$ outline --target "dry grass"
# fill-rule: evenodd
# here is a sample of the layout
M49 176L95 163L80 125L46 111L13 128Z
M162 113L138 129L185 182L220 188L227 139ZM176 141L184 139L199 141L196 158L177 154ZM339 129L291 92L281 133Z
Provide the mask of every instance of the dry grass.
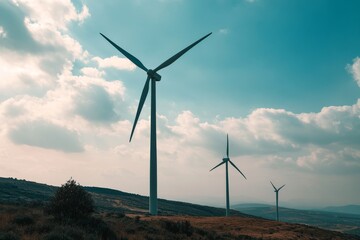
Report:
M209 231L213 231L218 234L229 234L234 237L241 236L247 236L259 239L291 239L314 240L328 240L330 239L335 240L339 239L350 240L355 240L360 239L358 236L346 235L339 232L330 231L299 224L291 224L256 218L238 217L201 217L179 216L172 216L170 217L161 216L157 217L145 217L141 219L150 221L159 220L184 221L188 221L195 227Z
M70 239L83 240L102 239L115 239L130 240L145 239L149 240L156 239L170 239L174 240L179 239L241 239L245 240L258 239L302 239L307 240L334 239L359 240L360 237L352 236L298 224L290 224L257 218L243 217L201 217L179 216L158 216L156 217L144 215L125 215L121 213L99 213L94 217L89 220L70 224L64 224L56 223L52 217L46 215L41 207L28 207L5 205L0 204L0 239L5 239L1 235L8 234L12 234L13 238L6 239L19 239L28 240L43 239L52 234L58 236L66 235Z

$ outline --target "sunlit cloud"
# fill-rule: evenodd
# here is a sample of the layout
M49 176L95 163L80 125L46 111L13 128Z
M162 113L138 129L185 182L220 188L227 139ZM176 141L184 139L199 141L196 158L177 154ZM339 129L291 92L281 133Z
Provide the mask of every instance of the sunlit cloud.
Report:
M347 67L348 71L352 74L354 79L360 87L360 58L358 57L357 57L353 60L353 64L351 65L347 65Z
M136 67L132 62L125 58L120 58L116 56L111 56L113 57L106 58L94 57L93 60L97 63L100 68L114 68L122 70L126 70L130 71L135 70Z
M2 26L0 26L0 36L1 38L5 38L7 36L6 32Z

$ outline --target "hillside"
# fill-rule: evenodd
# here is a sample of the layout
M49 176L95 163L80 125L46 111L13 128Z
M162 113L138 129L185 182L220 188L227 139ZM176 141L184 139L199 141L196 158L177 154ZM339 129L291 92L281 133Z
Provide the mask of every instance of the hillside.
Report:
M92 239L100 239L103 231L107 234L113 234L111 239L248 239L313 239L335 239L360 240L359 236L345 234L338 232L330 231L304 225L278 222L248 215L249 211L240 212L233 210L229 218L223 217L224 209L181 202L159 199L159 216L154 217L147 215L148 197L109 189L94 187L85 187L86 190L92 194L97 209L93 220L87 223L81 222L77 225L71 225L57 226L51 217L44 214L43 206L53 195L57 187L27 181L8 178L0 178L0 239L7 234L19 235L21 239L40 239L50 234L56 235L65 232L83 237L78 239L87 239L87 236L92 236ZM268 212L269 216L274 213L269 210L263 210L263 214ZM287 212L282 209L281 216L285 218ZM333 222L328 219L320 218L324 222ZM298 212L296 217L301 218L302 213ZM23 227L24 218L27 223ZM261 216L258 211L255 215Z
M353 214L339 213L330 212L313 210L300 210L280 207L279 212L280 220L284 222L293 223L297 223L309 225L331 230L338 231L351 234L355 234L360 235L360 215ZM233 206L233 208L244 213L264 218L273 220L275 219L276 211L275 207L263 204L255 205L257 204L239 204Z
M343 240L360 240L360 237L340 233L321 229L304 225L284 223L263 219L239 216L225 217L168 216L151 216L140 214L130 214L126 215L119 213L96 213L91 218L85 219L81 219L70 222L66 221L62 222L56 221L52 216L46 215L41 206L21 206L0 204L0 239L14 240L23 239L43 239L48 240L52 239L81 240L136 240L140 239L155 240L165 240L169 239L178 240L190 239L227 240L233 239L244 240L268 240L272 239L283 240L287 239L318 240L326 240L330 239Z
M144 214L148 212L148 197L136 194L128 193L116 190L96 187L83 187L92 194L97 210L100 211ZM57 187L37 183L28 181L9 178L0 178L0 203L30 203L34 204L48 201L54 193ZM188 203L176 201L172 201L163 199L158 199L159 215L178 215L201 216L222 216L226 213L224 209ZM240 216L245 216L245 215L237 211L232 210L230 214Z
M318 210L323 211L339 213L355 214L360 215L360 205L348 205L344 206L331 206L320 209Z

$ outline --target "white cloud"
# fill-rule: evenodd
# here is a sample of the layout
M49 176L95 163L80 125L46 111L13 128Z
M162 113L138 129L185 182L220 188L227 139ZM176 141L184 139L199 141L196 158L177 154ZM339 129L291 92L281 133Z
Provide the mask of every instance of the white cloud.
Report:
M0 108L1 129L5 136L10 136L14 143L66 151L80 151L82 147L78 140L71 141L71 136L75 137L74 133L80 133L86 135L91 131L102 132L109 126L98 125L103 122L115 122L128 113L123 105L125 88L120 81L106 81L102 78L105 72L93 67L86 66L88 59L88 53L82 47L80 43L68 34L68 24L73 21L80 22L89 16L88 8L84 6L79 14L70 1L46 1L42 2L30 1L14 1L15 6L10 5L13 12L11 22L19 23L12 33L8 35L9 41L0 47L0 74L3 78L0 82L1 97ZM85 66L80 71L81 75L77 76L72 75L73 65L75 60ZM47 136L62 133L63 135L56 137L58 141L46 143ZM27 133L35 134L36 130L41 134L31 142ZM17 31L23 32L23 37L17 38ZM68 145L70 141L74 146L74 150ZM16 42L17 46L11 45L12 42ZM59 141L62 139L68 139L68 141ZM83 135L78 135L79 140ZM43 138L46 142L40 142ZM24 14L20 14L23 10Z
M360 99L356 104L349 106L340 106L324 107L319 113L307 113L297 114L281 109L256 109L245 118L229 118L213 123L203 122L189 111L185 111L178 116L175 125L168 127L184 146L199 146L204 151L222 152L220 145L228 132L231 140L236 147L231 153L235 156L252 156L259 159L259 161L271 166L308 170L319 172L329 172L346 173L355 171L354 169L360 170L360 153L359 149L360 143Z
M135 70L136 67L132 62L125 58L120 58L116 56L111 56L113 57L106 58L94 57L93 60L97 63L100 68L116 68L122 70L128 70L130 71Z
M2 26L0 26L0 38L6 38L7 35L6 32Z
M358 86L360 86L360 58L358 57L353 60L353 64L352 65L348 65L347 67L348 71L352 74L355 81L357 82Z
M88 7L85 5L84 4L82 10L77 16L77 20L81 23L87 18L91 15L90 14Z
M96 68L90 67L85 67L81 69L81 73L85 75L86 76L96 78L101 78L105 73L104 71L100 71Z
M42 97L47 91L56 87L58 83L58 76L65 71L71 71L72 65L74 60L86 61L88 54L77 41L68 35L67 25L72 21L82 21L87 15L87 7L83 6L82 12L78 14L75 8L70 1L26 1L21 0L12 2L16 5L4 5L7 10L12 11L11 19L3 19L5 26L14 24L0 48L1 53L0 60L0 74L2 77L0 84L0 89L4 94L0 95L2 100L15 95L21 94L25 94Z
M223 29L219 29L219 33L222 34L226 35L227 34L229 33L229 29L227 28L221 28Z
M80 13L77 12L76 9L70 0L46 0L42 1L20 0L13 0L14 3L21 8L24 9L28 16L27 21L39 25L37 26L44 29L55 28L61 30L67 30L67 24L72 21L82 22L86 18L90 16L90 14L86 5L84 5Z

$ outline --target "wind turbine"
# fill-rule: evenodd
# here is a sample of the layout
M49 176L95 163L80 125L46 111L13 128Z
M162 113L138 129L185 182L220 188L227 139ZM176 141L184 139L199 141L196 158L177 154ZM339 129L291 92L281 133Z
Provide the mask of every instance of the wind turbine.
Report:
M149 84L151 79L151 109L150 148L150 182L149 213L153 215L157 215L158 208L157 205L157 152L156 129L156 81L161 81L161 76L157 72L162 69L170 65L193 47L210 35L211 33L208 34L193 43L176 54L168 59L153 70L146 68L141 61L120 47L104 35L100 33L104 38L127 58L137 66L143 70L147 73L147 78L143 89L141 95L130 137L129 142L131 142L136 125L140 114L149 91Z
M274 191L276 194L276 220L279 221L279 217L278 206L278 193L285 185L285 184L279 188L277 189L271 181L270 182L274 189Z
M226 216L229 216L230 210L230 205L229 192L229 188L228 171L228 163L230 163L242 176L246 179L245 175L242 173L230 159L229 156L229 142L228 133L227 135L227 142L226 155L227 156L222 159L223 161L210 170L211 171L220 166L223 164L227 165L226 166Z

